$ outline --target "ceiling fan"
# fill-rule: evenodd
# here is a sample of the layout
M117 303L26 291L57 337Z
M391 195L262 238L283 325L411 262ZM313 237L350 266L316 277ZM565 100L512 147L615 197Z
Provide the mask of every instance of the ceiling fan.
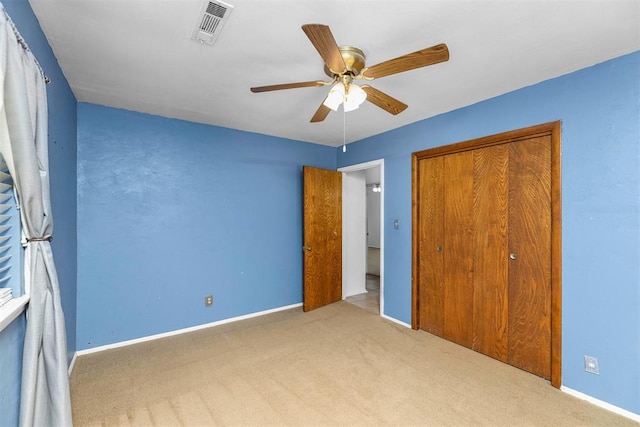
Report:
M255 93L297 88L327 86L333 85L325 99L312 117L310 122L320 122L324 120L331 110L336 111L342 103L345 112L356 109L365 99L395 116L406 109L407 105L385 93L366 84L361 86L352 82L356 80L371 80L447 61L449 57L449 52L446 44L440 44L382 62L370 67L365 67L365 56L361 49L350 46L338 46L329 27L321 24L306 24L301 27L324 61L324 72L333 80L329 81L311 81L252 87L251 91Z

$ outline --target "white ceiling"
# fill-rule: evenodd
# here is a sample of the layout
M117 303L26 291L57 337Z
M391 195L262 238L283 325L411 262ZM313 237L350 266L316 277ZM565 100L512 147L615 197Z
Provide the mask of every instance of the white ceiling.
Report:
M440 43L447 43L451 55L448 62L374 80L370 84L409 105L408 109L395 117L368 102L346 116L346 142L371 136L635 51L640 50L640 0L507 1L411 0L398 1L358 0L225 0L235 7L215 46L202 45L190 39L204 0L29 0L78 101L93 103L337 147L343 143L343 112L331 113L323 123L308 123L323 99L329 87L306 88L254 94L249 87L312 80L326 80L319 55L301 29L301 24L318 23L329 25L338 44L357 46L365 52L368 66Z

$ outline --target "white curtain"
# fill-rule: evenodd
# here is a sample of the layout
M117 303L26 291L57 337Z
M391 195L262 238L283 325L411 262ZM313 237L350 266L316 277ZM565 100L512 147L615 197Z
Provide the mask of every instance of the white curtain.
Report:
M17 191L25 244L25 292L31 295L27 311L27 327L24 345L20 416L20 426L72 426L70 398L67 368L65 322L60 300L59 285L50 242L53 230L50 201L48 166L47 113L47 103L44 76L37 62L0 4L0 150L6 161Z

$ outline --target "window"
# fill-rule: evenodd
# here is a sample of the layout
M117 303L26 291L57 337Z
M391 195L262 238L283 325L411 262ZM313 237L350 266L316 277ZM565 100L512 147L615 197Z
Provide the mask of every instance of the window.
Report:
M21 313L29 299L28 295L23 295L22 276L22 257L23 251L20 243L21 233L20 215L15 201L13 181L4 158L0 155L0 331Z

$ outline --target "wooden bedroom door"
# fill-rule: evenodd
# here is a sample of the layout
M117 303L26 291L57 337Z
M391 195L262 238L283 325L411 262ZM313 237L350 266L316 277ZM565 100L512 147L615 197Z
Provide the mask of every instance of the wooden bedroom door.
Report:
M559 204L559 124L549 124L414 154L414 328L419 328L545 378L551 378L554 385L559 385L560 360L559 353L560 316L559 265L554 270L553 259L559 264L559 206L554 207L552 198L555 193Z
M309 311L337 301L342 300L342 172L304 166L303 171L303 229L303 264L303 311Z

